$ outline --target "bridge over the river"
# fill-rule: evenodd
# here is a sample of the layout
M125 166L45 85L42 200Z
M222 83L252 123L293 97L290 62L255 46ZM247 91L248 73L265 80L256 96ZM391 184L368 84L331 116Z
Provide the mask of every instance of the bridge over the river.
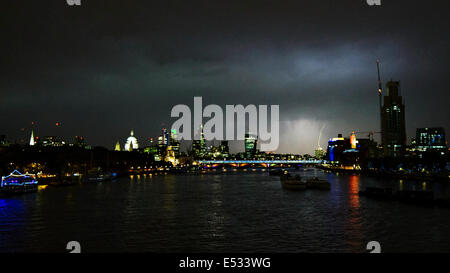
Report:
M230 165L236 167L242 167L248 165L260 165L266 167L281 165L306 165L304 164L312 165L322 164L322 160L311 159L309 160L201 160L197 161L198 164L203 165Z

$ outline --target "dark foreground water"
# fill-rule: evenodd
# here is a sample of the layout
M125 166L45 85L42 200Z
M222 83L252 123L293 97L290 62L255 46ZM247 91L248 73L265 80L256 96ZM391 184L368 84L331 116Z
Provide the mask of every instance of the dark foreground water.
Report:
M307 176L316 175L326 178L331 182L331 192L312 191L292 192L282 190L278 177L269 176L267 172L229 172L225 174L193 176L136 176L98 184L88 184L62 188L47 188L36 193L12 197L0 197L0 252L67 252L65 248L68 241L80 241L83 252L365 252L366 244L373 240L381 242L383 252L450 252L450 209L436 208L427 208L395 202L377 201L358 196L358 191L367 186L380 186L434 189L439 196L448 194L449 188L440 184L416 182L384 181L366 177L326 174L315 169L301 172Z

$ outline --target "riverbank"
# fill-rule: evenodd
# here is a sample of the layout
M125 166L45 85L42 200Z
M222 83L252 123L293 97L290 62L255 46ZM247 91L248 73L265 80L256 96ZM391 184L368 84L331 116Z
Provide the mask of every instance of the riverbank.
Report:
M343 174L355 174L373 177L380 178L392 179L413 180L425 181L436 182L450 182L450 176L443 174L414 173L400 172L385 171L365 169L347 168L342 167L338 166L329 166L319 165L318 168L328 172Z

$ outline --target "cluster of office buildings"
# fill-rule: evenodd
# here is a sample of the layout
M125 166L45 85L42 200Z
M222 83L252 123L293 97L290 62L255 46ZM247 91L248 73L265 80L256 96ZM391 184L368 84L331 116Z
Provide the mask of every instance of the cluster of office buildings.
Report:
M150 139L150 145L144 147L140 147L137 139L132 130L122 149L122 147L119 141L115 144L114 151L139 152L146 153L152 155L155 161L163 161L170 162L174 165L180 164L180 159L185 162L187 157L191 161L195 160L208 159L216 159L225 160L238 157L244 159L254 159L265 154L258 151L257 146L258 140L256 135L246 133L244 142L245 152L232 155L230 152L229 141L220 141L220 145L208 145L203 132L203 128L199 129L198 135L191 143L190 148L188 148L186 152L180 152L180 142L177 138L177 134L176 130L169 131L163 127L161 135L157 137L157 142L153 141L153 138Z
M405 109L405 105L401 94L400 83L396 81L391 81L387 83L387 94L384 98L384 103L380 105L381 127L381 132L367 132L367 138L357 138L357 133L351 132L347 138L340 134L336 137L329 140L327 152L321 154L319 148L316 152L316 155L325 157L323 158L332 163L348 165L358 164L361 161L373 158L402 158L423 153L435 153L439 155L444 156L448 154L447 142L444 128L439 127L431 128L416 128L416 137L411 139L411 145L407 144ZM381 134L381 146L374 141L373 136L378 133Z

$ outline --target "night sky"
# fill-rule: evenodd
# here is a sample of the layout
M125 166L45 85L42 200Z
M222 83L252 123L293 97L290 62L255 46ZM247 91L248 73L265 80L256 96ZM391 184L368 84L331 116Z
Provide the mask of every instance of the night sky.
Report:
M379 131L379 122L376 59L382 60L382 81L399 80L405 101L408 141L414 136L416 127L444 127L450 134L449 119L449 16L448 1L432 1L382 0L382 7L368 6L365 0L251 1L186 0L136 1L82 0L81 7L69 7L65 0L43 1L27 1L5 0L0 5L0 134L5 134L11 142L29 139L32 120L38 136L57 135L71 142L75 135L83 135L90 144L112 148L118 139L122 144L133 128L142 146L149 144L148 139L159 135L161 127L169 127L176 119L170 118L170 110L177 104L193 105L193 96L203 96L203 104L217 104L225 108L225 104L280 104L280 152L314 153L320 129L325 126L320 146L326 147L326 141L339 133L347 135L352 131ZM55 122L62 122L56 129Z

